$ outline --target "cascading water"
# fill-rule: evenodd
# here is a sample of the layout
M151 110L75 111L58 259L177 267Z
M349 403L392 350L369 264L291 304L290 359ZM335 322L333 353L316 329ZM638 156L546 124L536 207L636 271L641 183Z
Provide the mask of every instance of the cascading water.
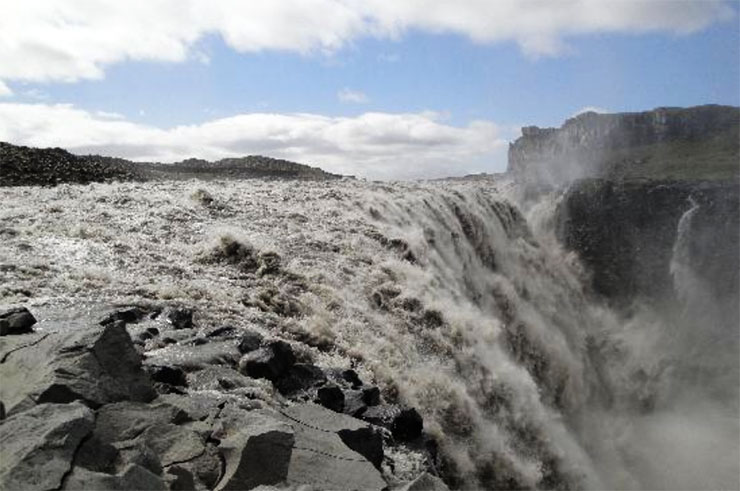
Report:
M500 489L728 488L737 487L738 405L733 373L714 380L710 375L733 369L730 355L737 354L737 336L699 352L676 332L691 333L699 340L703 332L693 316L672 315L644 305L626 318L597 302L588 291L578 261L555 244L551 221L557 196L547 196L525 214L505 198L511 194L489 183L378 184L350 181L328 183L192 182L111 184L34 189L32 201L27 188L3 189L1 262L4 276L0 296L5 302L28 301L42 309L65 308L90 302L177 301L196 306L203 322L247 323L269 333L302 342L320 366L352 366L382 387L386 398L417 406L424 416L425 430L439 442L443 474L454 487ZM290 274L273 278L245 275L233 264L204 261L223 243L250 243L259 250L279 252ZM672 269L679 292L692 292L685 254L693 207L680 222ZM251 299L268 291L292 307L286 312L260 312Z

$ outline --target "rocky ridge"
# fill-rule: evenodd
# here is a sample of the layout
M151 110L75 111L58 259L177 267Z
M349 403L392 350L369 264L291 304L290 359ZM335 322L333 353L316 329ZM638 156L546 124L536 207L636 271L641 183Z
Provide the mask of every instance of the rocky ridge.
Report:
M187 179L234 179L257 178L281 178L318 180L339 178L340 176L325 172L318 168L283 160L260 156L251 156L239 158L228 158L213 162L197 159L191 159L170 164L134 162L123 159L93 155L78 156L59 148L40 149L13 145L0 142L0 186L43 185L54 185L62 183L82 183L114 181L137 181Z

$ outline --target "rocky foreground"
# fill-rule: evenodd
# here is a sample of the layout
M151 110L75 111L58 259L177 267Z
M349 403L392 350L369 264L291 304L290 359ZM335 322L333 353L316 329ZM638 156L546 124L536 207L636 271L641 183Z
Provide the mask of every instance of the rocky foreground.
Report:
M48 490L87 489L205 489L232 490L271 486L282 488L388 490L393 463L387 451L400 443L417 447L427 454L429 469L434 469L434 442L423 436L423 421L415 409L385 404L377 387L365 384L353 370L324 370L301 358L287 341L263 338L259 333L230 326L201 328L193 323L192 310L144 305L115 309L97 322L71 329L34 331L35 316L23 307L0 313L0 454L0 489ZM447 489L440 479L426 472L413 481L393 488L408 490ZM268 406L258 394L275 387L274 403ZM164 361L174 358L182 361L174 366Z

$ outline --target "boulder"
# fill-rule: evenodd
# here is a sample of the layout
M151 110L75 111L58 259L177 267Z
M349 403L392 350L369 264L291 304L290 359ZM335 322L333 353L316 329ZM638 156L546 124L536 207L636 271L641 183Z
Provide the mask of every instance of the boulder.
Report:
M75 453L81 441L92 431L94 423L94 414L89 408L78 402L67 404L41 404L22 413L11 416L0 424L0 489L11 490L42 490L59 489L65 476L70 470Z
M341 388L335 385L329 385L324 387L319 388L317 392L317 402L328 409L337 412L343 412L345 403L345 395Z
M283 341L274 341L267 346L251 352L245 355L239 362L239 368L242 373L254 378L265 378L273 382L275 382L287 372L295 363L295 356L290 345Z
M420 437L423 431L423 419L416 409L392 405L385 404L369 407L361 416L362 419L378 426L382 426L390 429L395 439L402 441L410 441Z
M297 363L290 368L275 384L278 391L283 395L290 396L302 391L306 391L325 383L327 379L322 369L314 365L309 364Z
M379 404L381 400L379 387L374 386L362 388L362 394L363 402L368 406L375 406Z
M236 328L232 326L228 325L224 325L211 330L206 333L206 336L210 338L214 337L218 337L231 336L236 332Z
M100 320L99 325L106 326L117 322L121 322L125 324L133 323L137 323L153 312L152 310L138 306L132 306L130 307L122 308L114 311L107 314Z
M263 341L263 337L260 333L253 331L247 331L241 335L238 346L239 352L243 354L256 350L260 347Z
M342 441L351 449L366 458L379 470L384 456L383 443L383 437L381 433L368 425L357 429L342 429L337 432Z
M20 307L0 312L0 336L32 333L33 331L32 327L36 322L35 317L24 307Z
M343 411L344 413L354 417L360 417L367 409L367 404L365 403L363 391L355 390L344 391L344 404Z
M380 473L369 460L382 461L382 448L380 460L377 455L377 447L359 445L358 438L367 435L368 430L373 431L368 425L348 416L333 412L315 404L301 404L280 411L284 419L292 427L295 434L295 443L291 457L287 481L292 486L305 485L324 490L381 490L388 487ZM355 446L356 451L349 447L340 436L340 432ZM357 450L367 453L368 457L361 454ZM375 441L382 443L382 439Z
M194 327L193 318L193 310L186 308L174 308L167 311L165 315L166 320L172 325L174 329L190 329Z
M149 376L142 369L140 356L134 347L124 325L117 322L102 327L95 326L82 327L69 331L42 334L36 333L22 337L28 341L22 344L0 340L0 357L4 362L0 364L0 398L5 404L9 415L42 403L65 403L80 399L92 407L123 400L149 401L155 396Z
M184 371L178 367L166 366L148 365L147 370L154 381L174 386L185 387L187 386L187 379Z
M215 489L219 491L226 490L240 490L251 489L261 485L271 485L283 483L287 480L294 441L294 434L289 426L263 411L247 411L228 405L223 410L221 418L224 423L222 440L219 449L224 461L224 474Z
M362 382L358 374L353 370L350 369L343 371L341 375L344 380L351 384L352 388L354 389L358 388L362 386Z

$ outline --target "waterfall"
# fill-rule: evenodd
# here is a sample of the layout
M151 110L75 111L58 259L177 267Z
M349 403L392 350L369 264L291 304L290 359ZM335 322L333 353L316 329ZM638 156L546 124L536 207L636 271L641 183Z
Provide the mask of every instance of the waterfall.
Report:
M737 335L713 320L711 308L693 306L703 290L688 260L692 226L701 208L694 202L678 224L672 269L680 304L667 311L643 301L627 314L611 310L592 296L577 257L557 244L552 230L558 194L518 207L510 184L482 182L391 183L256 181L99 184L36 189L31 201L25 188L5 189L0 217L9 232L0 246L3 298L52 311L74 309L91 303L124 304L142 300L184 303L196 309L201 324L245 326L295 343L318 366L351 368L382 388L384 399L416 407L424 417L424 429L439 444L439 472L458 489L621 489L738 488ZM250 275L233 262L205 260L227 242L282 258L281 275ZM264 292L291 306L289 314L259 311L249 300ZM424 464L394 453L395 468L418 473ZM17 297L25 291L34 293L31 299Z

